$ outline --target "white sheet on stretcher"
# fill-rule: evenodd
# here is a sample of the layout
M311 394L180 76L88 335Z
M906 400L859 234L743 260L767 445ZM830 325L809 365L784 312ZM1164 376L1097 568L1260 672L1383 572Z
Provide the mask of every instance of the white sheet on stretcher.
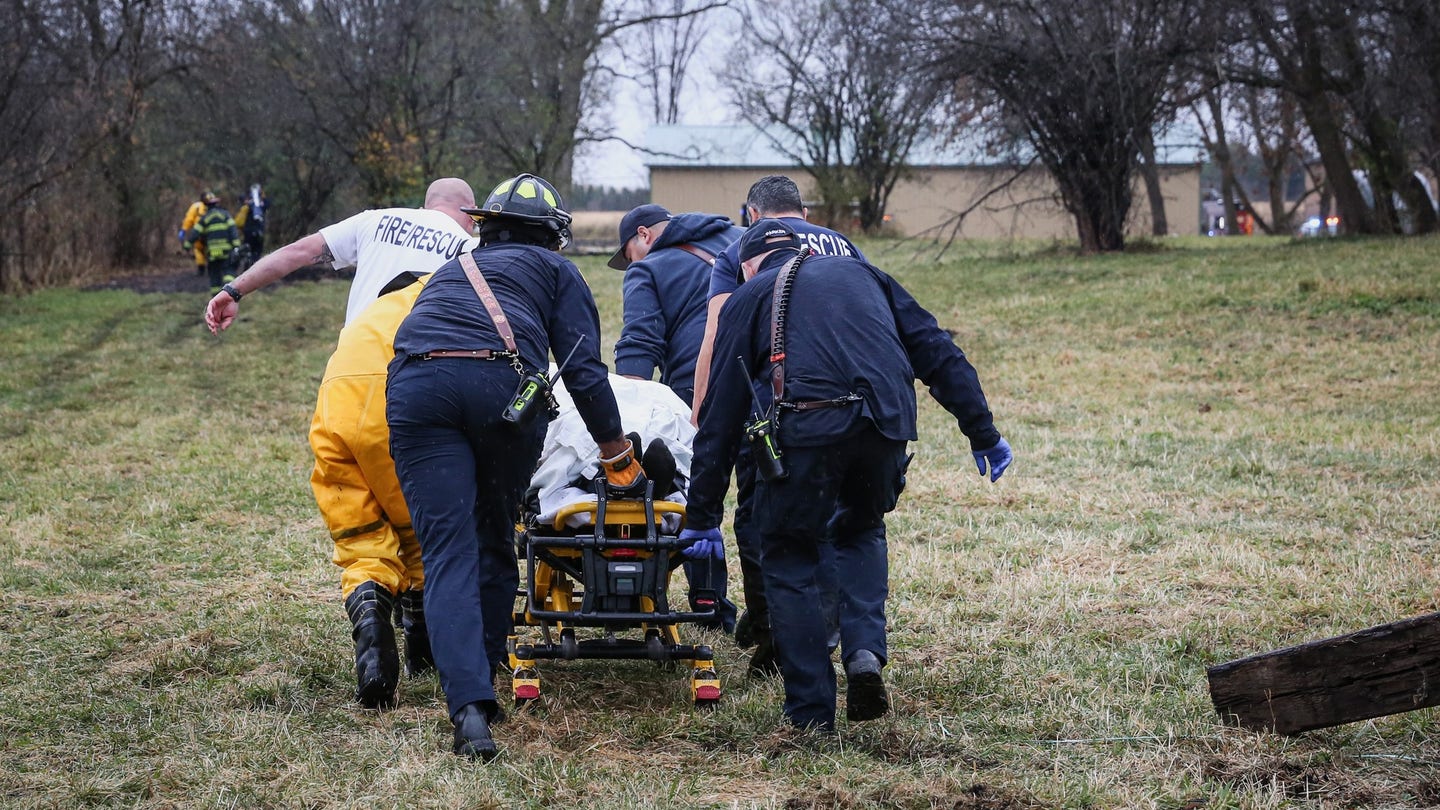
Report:
M532 477L532 487L539 487L540 524L550 524L562 508L573 503L597 501L594 492L570 485L579 478L590 479L599 472L598 447L590 435L563 384L559 381L552 365L551 378L556 380L554 393L561 412L549 425L543 447L539 467ZM625 433L638 432L646 446L656 438L662 439L675 457L678 481L689 481L695 428L690 424L691 410L667 386L654 382L631 379L611 374L609 380L617 401ZM593 513L580 512L566 520L568 526L577 527L592 523ZM669 533L678 531L680 515L668 514L662 518L662 528ZM656 493L656 498L685 504L684 493L678 490L672 493ZM637 456L644 451L645 447L636 447Z

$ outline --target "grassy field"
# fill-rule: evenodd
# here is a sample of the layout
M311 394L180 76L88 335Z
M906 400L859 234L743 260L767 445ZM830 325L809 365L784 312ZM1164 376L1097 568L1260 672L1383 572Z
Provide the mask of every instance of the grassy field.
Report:
M343 282L292 284L245 299L242 322L218 339L201 327L202 295L60 290L0 301L0 623L0 807L555 807L1223 808L1440 806L1440 714L1430 709L1285 739L1222 727L1208 702L1206 665L1436 610L1440 597L1440 241L1183 241L1122 256L1080 257L1048 247L968 246L937 263L902 245L864 245L952 330L981 373L1000 427L1017 450L1017 463L996 486L981 481L953 421L925 397L910 487L891 521L891 692L897 711L873 724L842 724L837 740L817 748L779 725L779 683L744 678L745 653L713 635L727 698L713 713L692 710L681 675L637 662L547 663L545 707L496 727L503 757L486 767L453 757L441 693L433 676L403 683L399 709L376 715L352 705L351 647L329 543L308 490L307 426L319 377L344 314ZM607 350L618 332L620 275L588 257L580 261L602 306Z

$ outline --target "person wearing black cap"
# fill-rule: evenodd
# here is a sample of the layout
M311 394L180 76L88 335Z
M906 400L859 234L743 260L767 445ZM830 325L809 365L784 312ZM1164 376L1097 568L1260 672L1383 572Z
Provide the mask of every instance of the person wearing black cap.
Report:
M718 255L744 232L724 216L700 213L670 214L665 208L650 203L630 211L620 223L620 247L609 262L609 266L626 272L623 284L624 314L622 333L615 346L616 374L648 380L658 368L660 381L670 387L688 405L692 404L696 359L704 332L711 271Z
M755 467L747 446L743 446L735 470L737 504L734 516L734 533L740 564L746 611L738 619L735 638L739 646L756 648L747 668L750 675L758 676L773 675L777 668L773 639L769 631L769 611L761 576L759 546L752 524ZM785 175L768 175L757 180L748 190L744 209L750 223L769 217L783 221L816 253L865 259L859 249L842 234L807 221L808 212L797 184ZM694 408L697 413L712 381L710 374L712 349L722 307L741 282L737 240L718 256L711 273L706 325L696 362ZM714 384L720 388L737 380L733 364L720 365Z
M742 365L750 382L776 391L768 412L781 468L757 480L754 509L771 624L785 687L784 715L795 726L829 732L835 725L836 685L825 617L815 610L829 586L838 590L839 628L847 681L846 716L853 721L875 719L890 708L880 668L888 661L884 607L889 588L884 516L895 507L903 484L907 442L917 439L914 379L923 380L969 439L979 471L997 481L1012 461L1011 447L996 429L976 372L946 331L901 285L875 267L856 258L801 254L802 240L785 220L766 219L755 222L740 241L736 253L747 281L730 298L720 316L712 373ZM741 385L717 386L701 405L684 539L709 548L721 520L728 470L740 446L752 407L751 392ZM831 586L821 571L823 545L834 544L835 577ZM776 325L771 312L785 313Z
M536 467L550 415L544 381L536 378L552 356L565 361L560 375L595 444L611 495L627 498L645 494L647 483L633 443L625 438L618 406L600 352L599 319L592 293L575 265L558 253L569 242L571 218L553 185L531 174L522 174L497 185L480 207L463 209L478 221L480 247L439 266L396 333L386 389L386 412L397 476L420 542L425 576L424 600L431 650L454 728L454 753L489 760L498 753L488 725L500 715L493 677L508 661L506 641L512 629L518 573L512 533L519 505ZM536 391L527 408L515 410L533 385Z
M700 213L672 214L661 205L646 204L629 211L621 221L619 232L620 247L607 264L625 272L623 287L623 327L614 349L616 374L649 381L658 367L660 380L690 407L693 396L696 360L704 333L711 270L718 254L745 232L723 216ZM685 563L692 610L717 610L716 626L733 633L738 608L727 598L728 578L724 563L706 558Z

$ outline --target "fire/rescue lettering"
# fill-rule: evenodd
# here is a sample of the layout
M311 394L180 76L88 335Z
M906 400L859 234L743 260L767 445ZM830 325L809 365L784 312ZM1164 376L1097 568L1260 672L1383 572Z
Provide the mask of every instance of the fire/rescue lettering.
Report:
M418 224L400 216L387 214L378 220L375 232L375 239L398 247L417 250L453 258L459 255L464 244L464 238L451 232Z

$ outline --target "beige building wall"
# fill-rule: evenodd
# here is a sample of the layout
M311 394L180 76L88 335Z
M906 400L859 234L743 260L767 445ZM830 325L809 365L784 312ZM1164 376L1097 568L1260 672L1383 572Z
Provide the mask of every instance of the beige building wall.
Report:
M901 235L948 236L960 213L965 212L959 235L966 238L1019 238L1072 239L1077 234L1072 218L1055 201L1055 188L1045 172L1033 169L1010 182L1007 170L991 167L935 167L915 169L913 178L897 183L887 210L893 228ZM678 167L651 167L651 200L673 211L696 211L726 215L737 221L748 187L761 176L777 173L791 175L808 198L815 184L809 174L791 167L733 169ZM1200 178L1199 166L1173 166L1161 168L1161 184L1170 234L1196 234L1199 226ZM1150 234L1150 206L1142 190L1132 206L1129 231L1137 236Z

